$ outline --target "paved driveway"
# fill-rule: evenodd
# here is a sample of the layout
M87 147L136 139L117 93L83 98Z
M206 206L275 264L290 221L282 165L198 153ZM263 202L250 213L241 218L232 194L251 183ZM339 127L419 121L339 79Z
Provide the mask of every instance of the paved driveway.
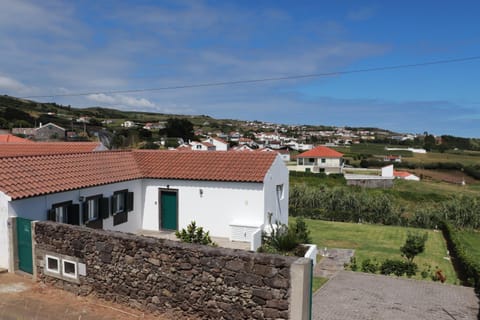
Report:
M313 320L323 319L334 320L357 319L361 320L372 319L386 319L390 320L403 319L407 320L418 319L446 320L459 319L476 319L479 311L479 301L472 288L415 280L406 279L347 271L341 271L313 295Z

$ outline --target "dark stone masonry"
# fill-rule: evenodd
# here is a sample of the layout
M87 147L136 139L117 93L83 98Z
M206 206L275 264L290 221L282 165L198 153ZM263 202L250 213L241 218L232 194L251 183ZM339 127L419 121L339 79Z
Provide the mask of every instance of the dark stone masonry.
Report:
M205 319L288 319L289 315L291 287L290 268L297 258L255 253L246 251L190 244L117 232L90 229L76 226L47 222L36 222L34 226L35 260L37 279L80 295L93 294L103 299L128 305L135 308L160 313L173 310L187 316L194 316ZM86 265L86 275L79 274L76 282L50 276L45 274L45 253L74 258L80 263Z

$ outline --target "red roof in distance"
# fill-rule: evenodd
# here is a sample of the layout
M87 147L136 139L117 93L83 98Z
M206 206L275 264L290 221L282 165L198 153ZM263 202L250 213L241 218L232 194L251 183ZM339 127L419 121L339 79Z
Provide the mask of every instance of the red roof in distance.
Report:
M32 141L27 139L21 138L11 134L0 134L0 143L35 143Z
M332 149L324 146L317 146L317 147L297 155L297 158L340 158L344 155L343 154Z

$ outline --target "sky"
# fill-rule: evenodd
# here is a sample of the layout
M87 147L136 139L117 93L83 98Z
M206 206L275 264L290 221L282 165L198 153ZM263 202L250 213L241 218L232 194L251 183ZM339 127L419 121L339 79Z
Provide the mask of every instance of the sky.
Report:
M355 0L322 1L251 0L228 1L177 0L169 1L49 1L0 0L0 93L21 97L44 96L33 100L81 107L98 106L133 111L145 111L180 114L205 114L213 117L295 124L377 127L405 133L428 133L480 138L480 59L445 64L285 80L121 93L112 92L305 75L357 70L480 56L480 1L363 1Z

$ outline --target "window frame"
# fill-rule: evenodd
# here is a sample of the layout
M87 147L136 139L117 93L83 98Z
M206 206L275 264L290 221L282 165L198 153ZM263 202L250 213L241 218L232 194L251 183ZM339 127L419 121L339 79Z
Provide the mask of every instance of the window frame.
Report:
M89 222L94 221L101 219L101 204L100 202L102 198L101 194L97 195L91 196L85 198L85 203L86 203L84 207L87 211L85 215L88 219L83 223L85 224ZM91 202L89 201L94 201L94 208L96 211L96 217L91 217L90 207L89 203Z
M46 254L45 257L45 269L47 272L56 274L60 275L61 265L61 259L57 257L50 255ZM49 268L49 259L58 261L57 262L57 266L56 270L54 269Z
M124 190L115 191L112 196L111 205L111 209L112 215L116 215L122 213L127 212L127 203L128 189L122 189ZM123 207L120 211L117 207L118 205L118 201L116 198L122 194L123 198L122 205L123 203Z
M70 260L66 259L62 259L62 275L65 277L77 280L78 278L78 267L77 262ZM70 273L69 272L65 272L65 264L68 263L74 266L74 271L73 275Z
M277 184L276 187L276 193L277 197L279 200L283 200L284 198L284 185L282 182L281 184Z
M52 204L52 210L54 210L55 222L68 224L69 222L68 215L69 207L73 205L73 201L65 201L63 202ZM61 207L63 212L62 215L63 221L58 221L57 209L60 209Z

